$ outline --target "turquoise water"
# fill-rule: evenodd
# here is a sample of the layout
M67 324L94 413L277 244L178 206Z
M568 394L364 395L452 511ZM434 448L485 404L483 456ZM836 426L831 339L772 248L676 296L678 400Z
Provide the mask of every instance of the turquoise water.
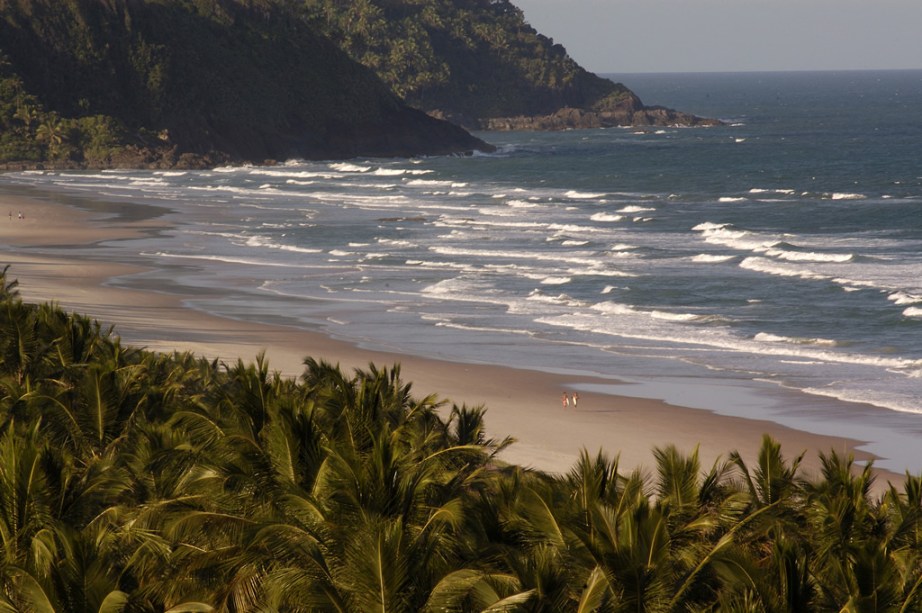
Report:
M406 160L295 161L273 168L235 167L186 172L18 173L4 176L4 182L106 199L166 205L177 228L157 237L107 244L88 251L87 257L114 257L151 266L151 272L117 282L136 286L171 284L197 308L234 317L324 328L330 334L368 346L459 360L593 374L637 381L637 395L695 397L697 404L751 417L769 418L825 433L859 436L886 450L889 441L919 432L922 406L922 72L890 72L667 75L618 75L647 102L723 119L726 126L700 129L656 128L480 135L499 147L498 154ZM852 422L823 418L824 398L856 403ZM922 465L922 453L904 440L891 468ZM723 394L727 386L755 391L764 400L743 407L738 393Z

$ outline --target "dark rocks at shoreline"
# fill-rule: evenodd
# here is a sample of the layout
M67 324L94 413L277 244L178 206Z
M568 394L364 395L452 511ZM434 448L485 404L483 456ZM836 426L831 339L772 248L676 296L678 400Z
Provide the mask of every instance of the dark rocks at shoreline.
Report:
M583 109L566 107L547 115L488 118L480 121L480 129L496 131L525 130L553 130L656 126L665 127L702 127L722 125L720 120L700 117L660 106L645 106L636 95L631 94L616 100L603 101L591 109Z

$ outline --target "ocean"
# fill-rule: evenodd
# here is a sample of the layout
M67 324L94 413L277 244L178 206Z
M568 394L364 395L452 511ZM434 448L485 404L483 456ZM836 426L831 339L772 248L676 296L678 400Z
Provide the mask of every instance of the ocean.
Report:
M461 361L567 373L590 373L633 385L587 386L587 391L647 396L751 418L766 419L809 431L864 440L886 469L919 471L922 463L922 304L922 71L865 72L613 75L647 102L724 120L725 126L706 128L621 128L549 133L487 133L478 135L499 147L497 153L452 157L311 162L296 159L274 167L242 166L198 171L18 172L0 176L0 183L62 193L89 209L111 200L155 207L174 228L150 236L81 248L81 256L143 264L150 272L111 280L127 287L171 287L190 307L230 317L312 328L365 347ZM848 419L825 412L831 401L851 403Z

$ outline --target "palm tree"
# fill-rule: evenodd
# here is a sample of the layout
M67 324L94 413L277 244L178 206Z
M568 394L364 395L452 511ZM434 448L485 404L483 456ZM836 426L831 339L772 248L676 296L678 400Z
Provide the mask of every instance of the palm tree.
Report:
M816 565L812 571L822 600L828 606L846 610L890 610L900 591L894 587L894 581L899 575L888 550L886 521L871 498L870 493L874 478L870 462L859 470L855 465L853 457L842 458L834 449L830 455L820 454L823 480L808 487L810 503L807 509L810 530L815 544Z
M9 263L0 270L0 302L4 302L18 300L19 296L18 288L18 280L7 281L8 273L10 267Z
M783 457L779 443L767 434L763 436L762 444L758 456L758 463L755 469L751 472L739 452L735 451L730 454L730 461L737 466L743 477L753 503L759 507L767 506L779 500L802 494L802 483L797 474L804 455L803 451L789 464Z
M33 372L41 363L44 348L39 337L39 323L32 308L15 298L0 302L0 360L5 371L14 377L19 385L25 384Z
M24 125L27 134L31 134L32 130L32 125L38 117L38 109L28 102L24 101L17 106L16 111L13 116L21 121Z
M40 141L46 143L50 158L56 158L60 149L65 140L64 123L55 113L50 113L42 118L36 131L36 138Z

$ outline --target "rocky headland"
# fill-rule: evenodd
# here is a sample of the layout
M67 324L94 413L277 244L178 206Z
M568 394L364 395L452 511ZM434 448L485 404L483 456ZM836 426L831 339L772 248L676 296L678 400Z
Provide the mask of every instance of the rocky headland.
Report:
M383 157L466 153L493 148L461 128L409 106L367 67L358 63L307 24L290 3L271 0L200 0L196 2L27 0L0 3L0 166L19 168L205 167L238 162L263 163L292 158L327 159L373 156Z
M336 0L306 0L305 18L355 59L372 69L411 105L472 130L552 130L624 126L712 126L721 122L662 107L645 105L628 87L587 71L569 56L564 47L530 27L523 12L508 0L463 0L451 3L434 0L366 0L360 3L343 3Z

